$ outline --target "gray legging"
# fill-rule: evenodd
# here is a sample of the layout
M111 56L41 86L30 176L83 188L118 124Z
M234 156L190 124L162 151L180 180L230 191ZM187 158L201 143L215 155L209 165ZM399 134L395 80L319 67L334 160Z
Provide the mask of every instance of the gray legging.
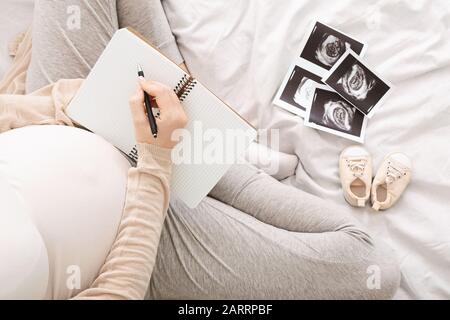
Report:
M382 299L392 297L399 284L400 275L395 256L385 245L375 242L345 211L309 194L284 185L249 165L235 165L197 209L192 210L176 199L172 199L162 234L159 251L148 294L150 298L229 299ZM80 30L67 29L67 5L62 1L37 0L34 24L32 62L29 70L27 88L32 90L61 78L85 77L115 30L119 27L133 26L176 62L182 62L160 2L156 0L112 0L66 1L71 5L76 4L80 8L81 26Z

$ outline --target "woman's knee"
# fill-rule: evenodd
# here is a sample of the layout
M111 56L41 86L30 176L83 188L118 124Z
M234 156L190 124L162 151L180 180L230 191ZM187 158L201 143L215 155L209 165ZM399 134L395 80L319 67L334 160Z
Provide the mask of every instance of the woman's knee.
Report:
M318 267L329 268L330 273L327 278L327 281L320 283L327 288L326 292L333 292L329 298L334 299L382 300L391 299L395 294L398 288L400 280L400 271L396 256L393 250L383 242L374 239L364 232L362 230L356 238L356 233L352 233L352 237L333 242L341 244L338 246L332 246L328 243L332 250L326 250L329 252L334 252L334 256L321 255L332 264L326 264Z
M388 245L378 240L374 245L374 249L370 256L366 261L366 272L367 276L366 285L362 298L365 299L374 299L381 300L392 299L397 291L400 284L401 274L397 258L395 253Z

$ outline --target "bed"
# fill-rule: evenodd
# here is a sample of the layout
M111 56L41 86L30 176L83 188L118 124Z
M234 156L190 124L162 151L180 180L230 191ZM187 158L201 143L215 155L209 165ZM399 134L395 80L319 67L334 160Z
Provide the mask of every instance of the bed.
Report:
M282 2L265 0L228 0L220 1L198 0L165 0L164 5L168 18L188 66L194 75L260 129L279 129L280 137L279 150L296 156L301 160L294 174L283 182L333 202L352 212L372 233L388 242L396 251L401 265L402 283L395 299L450 299L450 97L450 3L446 0L365 0L328 1L324 0L286 0ZM293 58L299 53L301 40L311 21L318 19L369 43L366 60L376 71L395 84L395 92L369 123L365 145L372 154L377 168L385 155L394 151L403 151L414 159L414 173L413 182L397 206L385 213L376 213L370 209L353 209L345 204L340 186L337 164L338 154L352 142L304 126L301 119L274 106L272 100ZM14 33L25 30L30 21L33 1L29 0L0 1L0 18L2 25L0 32L0 77L10 61L7 54L5 41L11 39Z

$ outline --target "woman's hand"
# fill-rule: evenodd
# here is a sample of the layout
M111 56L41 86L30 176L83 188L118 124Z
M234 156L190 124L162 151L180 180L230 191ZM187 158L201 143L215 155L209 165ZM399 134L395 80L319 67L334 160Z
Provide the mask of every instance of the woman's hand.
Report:
M172 141L172 135L174 131L185 127L188 120L183 108L178 98L172 89L160 83L153 81L147 81L141 80L135 93L130 99L130 106L133 118L136 139L138 143L144 143L158 146L169 149L172 149L179 141ZM158 135L156 139L152 136L149 123L144 104L144 91L148 93L153 98L160 110L160 117L156 119L158 130Z

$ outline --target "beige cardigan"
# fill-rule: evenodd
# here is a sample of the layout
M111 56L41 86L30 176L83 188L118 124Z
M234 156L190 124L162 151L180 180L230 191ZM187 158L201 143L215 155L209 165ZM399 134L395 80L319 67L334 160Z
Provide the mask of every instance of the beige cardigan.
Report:
M128 176L127 194L122 218L115 241L98 276L89 288L77 295L73 299L143 299L150 280L156 257L159 240L169 201L169 184L171 172L170 150L165 149L150 145L138 144L139 158L137 168L130 169ZM16 57L13 65L0 84L0 133L9 130L29 125L54 124L73 126L72 122L64 113L65 108L81 85L82 80L61 80L54 84L28 95L24 95L25 78L31 55L31 41L30 32L26 32L11 50Z

